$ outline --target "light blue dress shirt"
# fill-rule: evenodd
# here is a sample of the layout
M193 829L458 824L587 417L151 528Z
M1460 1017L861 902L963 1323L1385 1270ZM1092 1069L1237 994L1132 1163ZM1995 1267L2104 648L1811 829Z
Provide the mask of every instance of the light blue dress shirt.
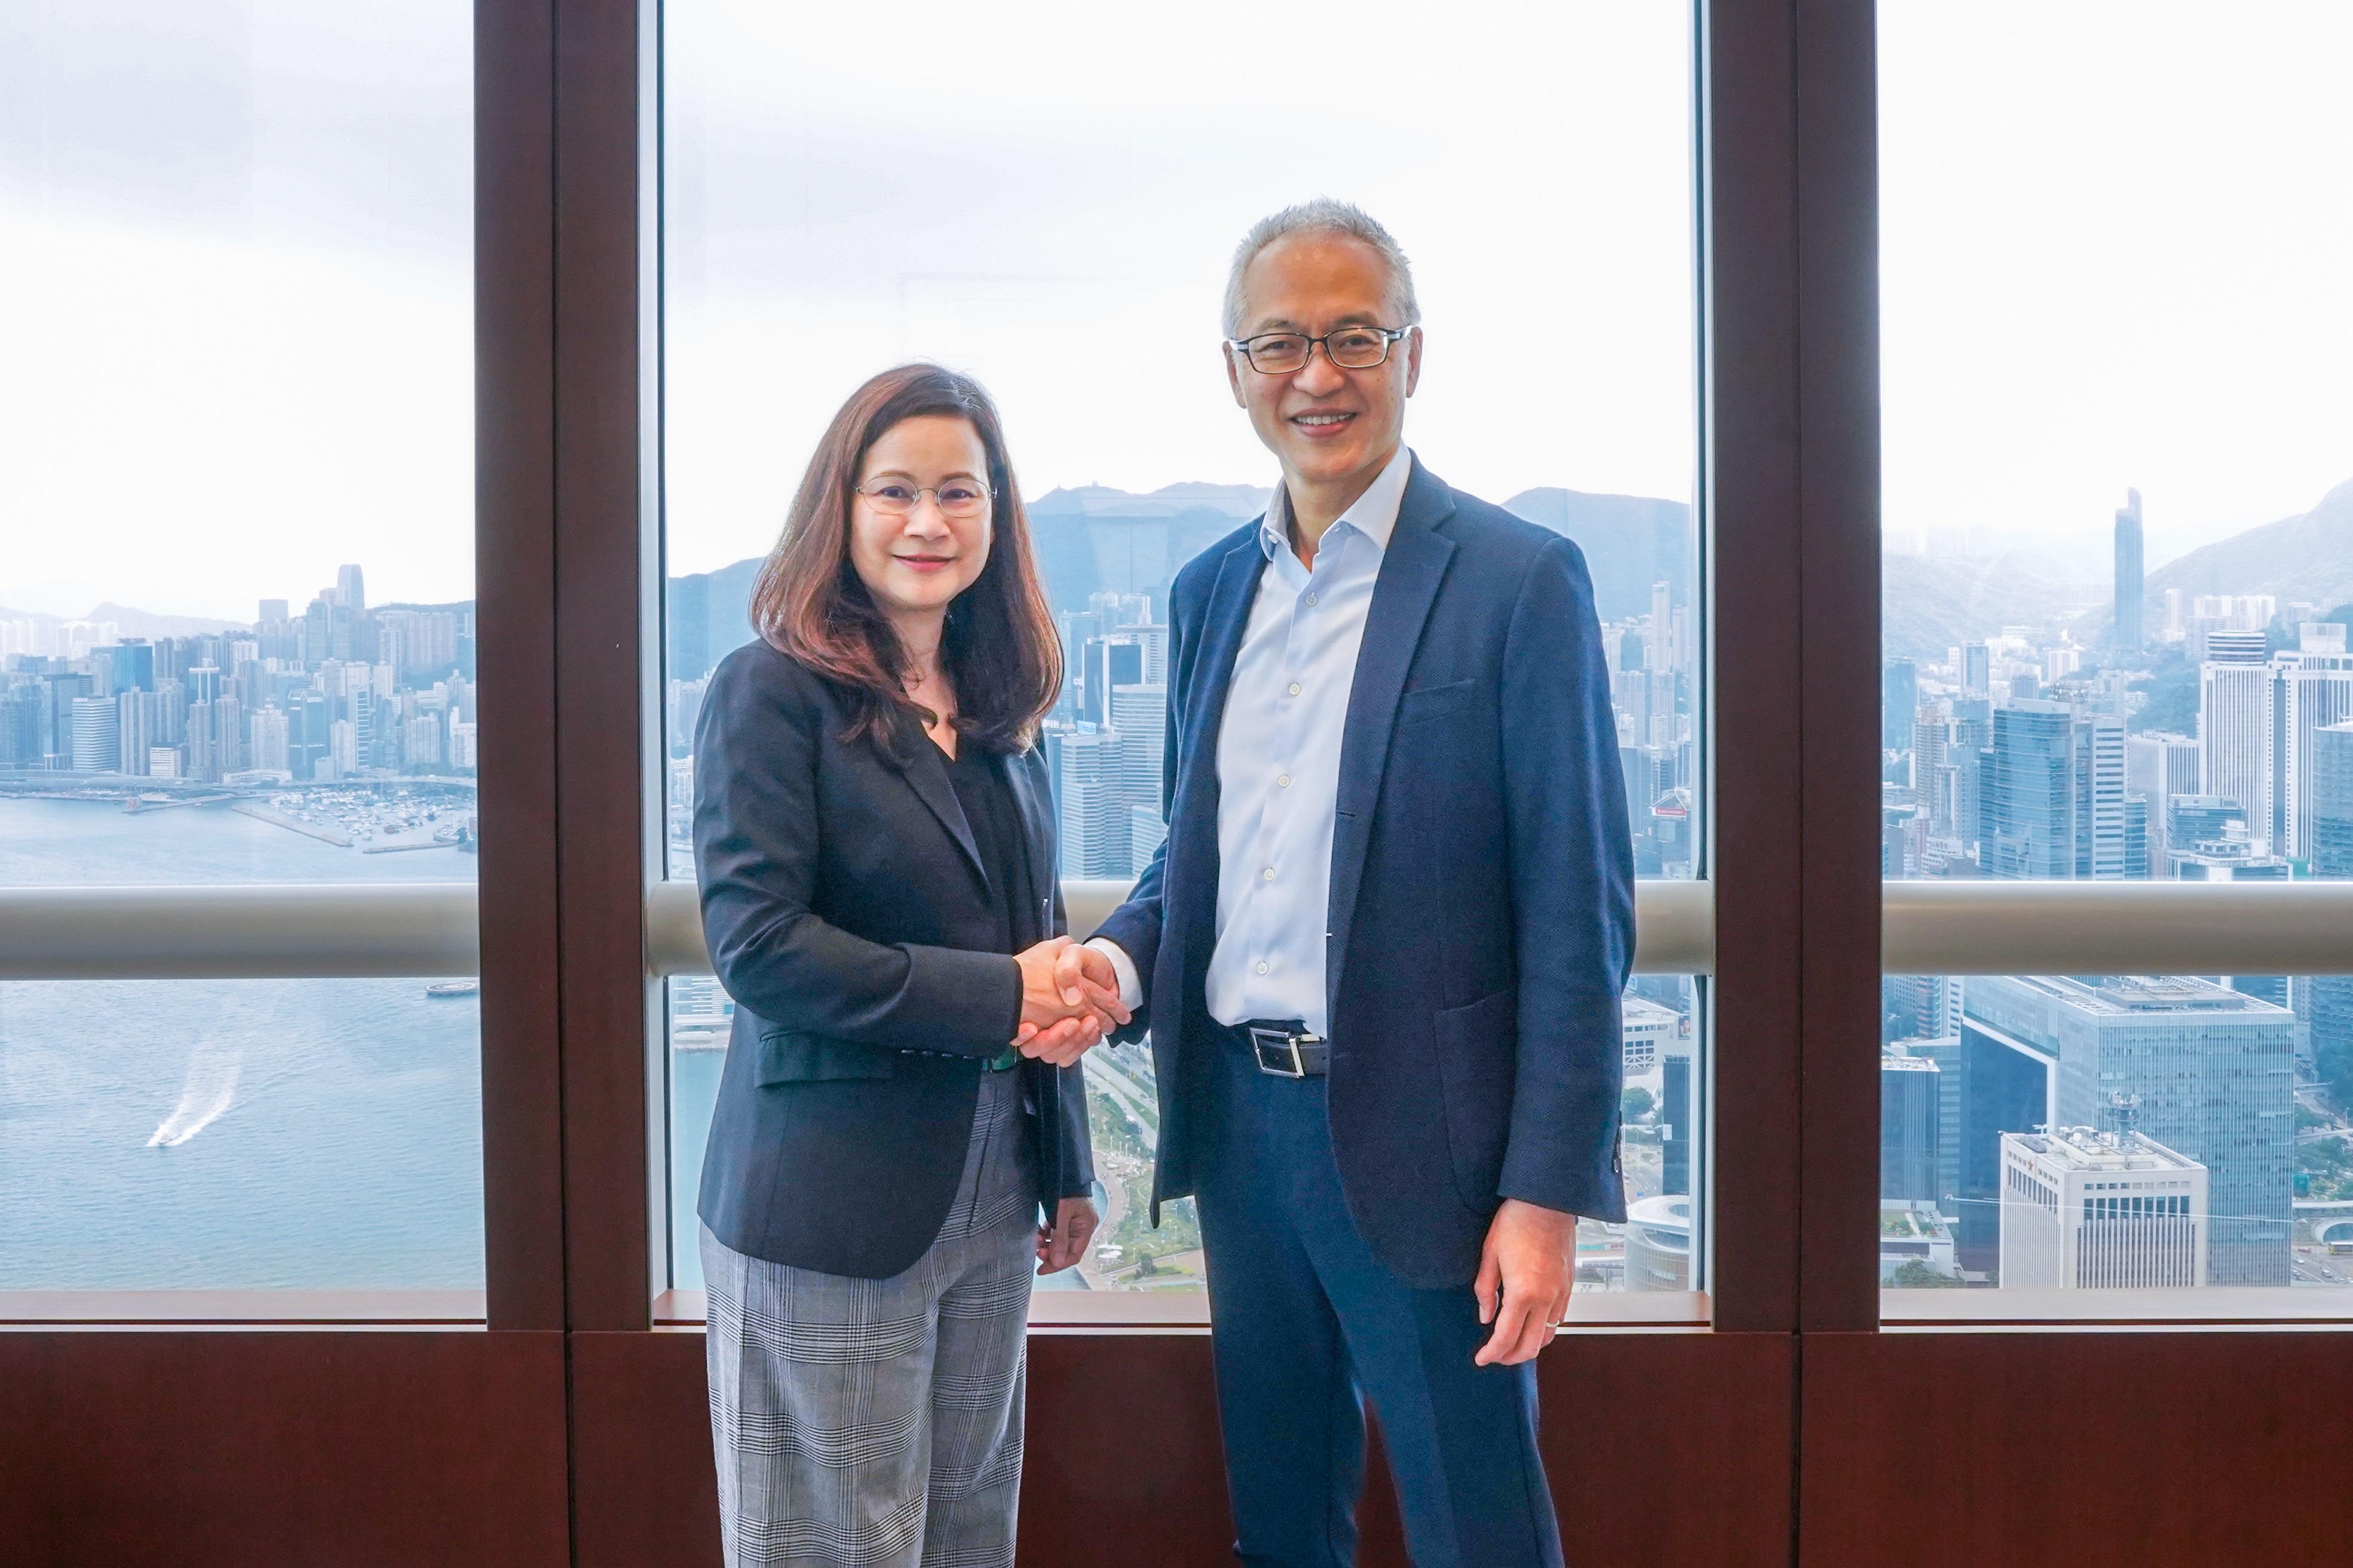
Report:
M1290 546L1287 497L1280 487L1261 525L1260 544L1269 557L1240 644L1219 736L1220 873L1216 912L1216 942L1207 973L1207 1008L1219 1024L1299 1018L1317 1035L1327 1031L1326 941L1335 799L1346 714L1370 602L1410 472L1412 454L1403 447L1369 488L1322 536L1311 571Z
M1376 583L1411 470L1412 453L1403 447L1366 489L1323 535L1311 571L1290 546L1287 492L1279 485L1261 525L1260 546L1268 557L1237 654L1218 740L1219 873L1215 945L1206 976L1208 1011L1219 1023L1298 1019L1319 1036L1327 1031L1326 946L1332 849L1340 754L1357 659ZM1141 978L1125 951L1101 938L1089 942L1111 957L1128 1006L1142 1005Z

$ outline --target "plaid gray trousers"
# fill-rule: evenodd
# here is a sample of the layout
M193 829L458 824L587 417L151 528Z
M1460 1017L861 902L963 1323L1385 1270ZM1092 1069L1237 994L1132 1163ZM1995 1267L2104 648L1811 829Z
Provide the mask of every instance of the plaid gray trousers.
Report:
M964 1173L950 1215L925 1256L901 1275L879 1281L826 1274L746 1257L723 1246L705 1226L700 1237L708 1299L707 1366L726 1568L1011 1568L1023 1443L1027 1311L1034 1271L1038 1191L1022 1110L1019 1071L984 1073Z

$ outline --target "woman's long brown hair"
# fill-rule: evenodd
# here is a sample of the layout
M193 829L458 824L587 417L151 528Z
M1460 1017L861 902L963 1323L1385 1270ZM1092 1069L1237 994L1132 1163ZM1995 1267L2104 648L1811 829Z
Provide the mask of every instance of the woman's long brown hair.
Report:
M762 566L750 603L753 625L767 642L844 690L853 717L843 740L862 734L903 764L908 716L931 724L938 717L908 699L903 685L909 661L893 627L873 602L849 555L850 500L866 454L885 432L910 417L941 414L968 421L985 447L993 516L989 554L980 575L949 607L941 649L942 669L957 703L957 733L999 752L1025 751L1059 695L1063 677L1060 645L1035 565L1025 510L1011 471L998 416L987 393L972 378L934 365L910 363L881 373L859 388L834 416L805 473L778 542Z

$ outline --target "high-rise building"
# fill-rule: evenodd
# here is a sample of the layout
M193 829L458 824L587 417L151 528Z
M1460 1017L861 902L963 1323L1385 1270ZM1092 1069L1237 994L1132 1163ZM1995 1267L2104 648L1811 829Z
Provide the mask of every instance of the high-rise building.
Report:
M152 690L155 685L154 647L144 638L127 638L104 652L110 656L111 674L108 690L113 693L128 689Z
M1984 1202L2000 1200L2000 1134L2074 1126L2120 1133L2137 1131L2208 1168L2212 1195L2207 1282L2219 1285L2289 1284L2294 1114L2295 1015L2263 1001L2195 977L1971 976L1965 984L1964 1049L1969 1052L1963 1125L1964 1205L1964 1264L1990 1239Z
M1940 1198L1942 1075L1937 1061L1892 1048L1883 1051L1880 1074L1882 1121L1881 1198L1933 1205Z
M2163 868L2168 846L2169 816L2168 804L2174 795L2195 795L2198 792L2198 745L2193 738L2164 731L2148 731L2126 737L2126 788L2146 797L2148 815L2148 858L2153 868Z
M2344 626L2321 622L2301 627L2299 649L2277 654L2272 662L2275 686L2274 773L2278 781L2274 851L2295 860L2310 858L2314 799L2314 737L2319 730L2353 719L2353 655L2346 652Z
M40 684L29 681L0 691L0 769L33 769L44 766L41 741L41 718L46 698Z
M2040 1133L2006 1133L2001 1137L2000 1282L2006 1289L2189 1288L2204 1283L2209 1272L2209 1172L2206 1166L2137 1131L2109 1132L2068 1126Z
M338 570L336 591L337 600L343 607L355 616L366 608L363 571L359 564L343 564Z
M1979 804L1980 868L1987 877L2018 879L2068 879L2075 874L2074 834L2076 778L2073 710L2065 704L2033 700L1994 710L1991 741L1981 760Z
M1915 663L1910 658L1895 658L1884 661L1883 690L1883 750L1902 751L1911 747L1919 706Z
M1120 778L1119 739L1115 732L1085 724L1060 736L1057 795L1060 810L1061 875L1080 879L1123 879L1133 875L1133 827Z
M2125 801L2124 879L2148 879L2156 875L2161 865L2156 857L2150 805L2146 795L2136 793L2127 795Z
M2323 727L2315 733L2309 868L2314 877L2353 879L2353 721ZM2338 1086L2339 1094L2353 1084L2353 974L2316 976L2310 983L2310 1035L2313 1058L2323 1078Z
M117 700L108 697L79 697L72 701L70 737L73 772L111 773L118 770L120 723Z
M2140 495L2137 489L2128 489L2126 505L2116 511L2115 521L2114 596L2115 623L2112 645L2120 651L2138 651L2145 647L2146 620L2143 572L2144 542Z
M290 727L287 712L271 706L253 711L248 718L248 766L256 770L291 773L290 755Z
M2080 879L2119 880L2128 875L2134 858L2126 786L2124 720L2108 715L2094 714L2076 718L2071 734L2074 773L2074 876ZM2146 875L2146 804L2144 800L2138 858L2142 875Z
M1129 821L1127 868L1131 874L1142 874L1166 832L1161 819L1167 697L1165 684L1115 685L1111 690L1111 718L1118 752L1116 780L1120 809Z
M1965 643L1959 650L1960 674L1965 695L1974 698L1986 698L1991 690L1991 661L1989 646L1982 641Z
M2268 850L2274 826L2275 719L2273 696L2274 675L2264 658L2262 634L2253 633L2252 647L2224 645L2222 633L2210 638L2210 657L2201 666L2199 735L2200 746L2200 794L2233 799L2244 809L2250 837L2261 852Z
M134 686L119 690L113 700L116 706L118 732L115 751L118 770L127 774L146 775L150 750L156 741L153 694Z

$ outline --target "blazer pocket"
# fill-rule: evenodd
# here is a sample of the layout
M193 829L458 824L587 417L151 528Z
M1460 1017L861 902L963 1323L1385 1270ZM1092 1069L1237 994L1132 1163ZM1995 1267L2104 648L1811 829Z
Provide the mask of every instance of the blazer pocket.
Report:
M1507 988L1470 1005L1439 1012L1434 1018L1445 1129L1455 1181L1462 1200L1479 1213L1489 1213L1496 1204L1511 1117L1516 1055L1516 993Z
M841 1039L775 1029L759 1037L755 1082L760 1087L796 1082L885 1079L896 1074L896 1053L883 1048Z
M1404 723L1441 717L1467 710L1477 701L1479 681L1474 678L1439 685L1406 690L1400 696L1397 713L1398 722Z

